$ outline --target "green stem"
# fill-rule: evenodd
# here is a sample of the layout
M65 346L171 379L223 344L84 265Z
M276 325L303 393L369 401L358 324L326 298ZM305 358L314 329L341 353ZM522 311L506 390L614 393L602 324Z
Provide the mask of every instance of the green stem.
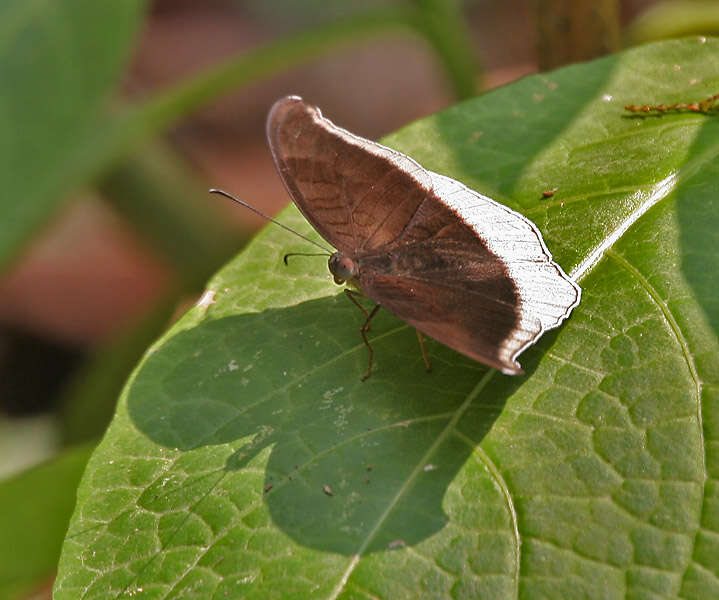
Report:
M241 56L233 58L158 95L139 106L129 110L117 123L113 143L119 152L125 151L140 138L164 129L188 113L227 92L269 77L274 74L334 50L339 46L348 45L386 31L405 30L412 33L412 13L406 9L394 7L359 15L345 21L328 24L292 37L273 42Z
M434 50L446 72L457 99L465 99L475 96L478 91L480 75L470 36L460 9L459 3L454 0L413 0L416 7L416 17L414 24L418 33L425 37Z

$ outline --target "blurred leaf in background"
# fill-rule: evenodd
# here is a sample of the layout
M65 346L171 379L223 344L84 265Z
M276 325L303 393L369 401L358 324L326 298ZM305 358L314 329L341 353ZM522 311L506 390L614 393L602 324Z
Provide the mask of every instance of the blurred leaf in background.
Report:
M61 198L74 187L85 183L92 155L86 148L97 133L98 121L103 118L143 16L145 2L136 0L108 4L82 0L66 0L49 4L16 0L8 0L0 5L0 49L2 56L0 63L0 126L3 132L0 148L0 178L3 182L0 228L0 264L6 266L34 230L45 222L49 210L56 209Z
M628 44L637 44L653 40L675 38L690 35L719 35L719 4L713 0L670 0L655 3L637 17L628 29L625 36Z

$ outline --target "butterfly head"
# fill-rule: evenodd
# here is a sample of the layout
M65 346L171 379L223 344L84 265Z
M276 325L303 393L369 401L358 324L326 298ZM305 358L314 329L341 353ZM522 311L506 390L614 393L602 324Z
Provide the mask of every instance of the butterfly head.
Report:
M329 269L333 276L336 284L341 285L346 282L352 285L357 285L357 279L359 275L359 268L356 262L351 258L339 252L335 252L330 257L328 263Z

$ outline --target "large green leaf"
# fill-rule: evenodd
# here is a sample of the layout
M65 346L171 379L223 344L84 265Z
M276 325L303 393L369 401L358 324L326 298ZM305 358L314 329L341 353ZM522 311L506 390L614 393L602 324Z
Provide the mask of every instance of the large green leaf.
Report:
M296 258L284 268L281 253L307 247L278 228L266 230L210 283L215 303L200 302L147 354L126 387L114 421L86 471L60 565L56 598L424 597L716 597L719 593L719 367L717 274L719 270L719 121L695 113L636 119L623 115L622 105L702 99L719 89L719 41L693 39L647 46L598 61L523 80L416 123L385 140L431 168L454 177L521 210L535 220L559 263L580 278L584 298L567 323L521 356L526 376L508 377L489 371L436 343L427 344L435 371L426 375L411 328L382 312L370 331L377 359L371 379L359 382L368 358L357 331L362 317L331 282L322 259ZM292 208L282 218L305 233L309 228ZM553 198L541 198L547 188L559 188Z
M144 0L125 0L118 2L98 2L94 0L4 0L0 5L0 179L3 183L0 205L0 264L7 262L20 245L57 205L58 199L74 185L82 184L92 158L84 151L88 140L97 133L94 128L106 105L128 53L142 14Z

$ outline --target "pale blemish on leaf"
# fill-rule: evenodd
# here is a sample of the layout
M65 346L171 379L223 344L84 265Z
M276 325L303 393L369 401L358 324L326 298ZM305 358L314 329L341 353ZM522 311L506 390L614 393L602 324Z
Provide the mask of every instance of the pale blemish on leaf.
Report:
M214 290L206 290L195 305L201 308L206 309L211 305L215 303L215 296L216 294Z
M329 390L323 393L323 398L327 400L330 400L335 396L340 393L341 393L344 389L343 385L339 387L332 390Z

